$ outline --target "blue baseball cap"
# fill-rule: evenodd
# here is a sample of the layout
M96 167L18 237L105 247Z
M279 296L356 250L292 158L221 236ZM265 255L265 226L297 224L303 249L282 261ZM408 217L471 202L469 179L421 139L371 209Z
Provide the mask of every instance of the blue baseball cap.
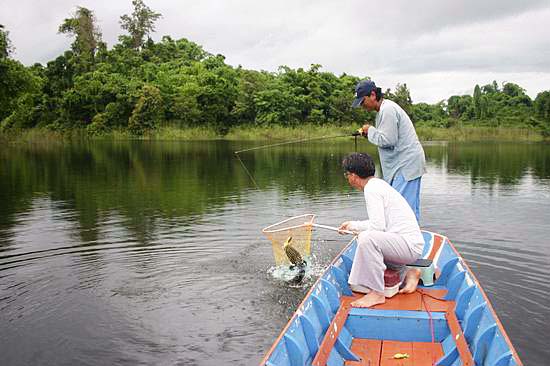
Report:
M356 108L360 107L364 97L366 96L370 96L371 92L376 90L376 85L373 81L369 80L362 80L357 83L355 90L356 91L355 98L352 104L352 108Z

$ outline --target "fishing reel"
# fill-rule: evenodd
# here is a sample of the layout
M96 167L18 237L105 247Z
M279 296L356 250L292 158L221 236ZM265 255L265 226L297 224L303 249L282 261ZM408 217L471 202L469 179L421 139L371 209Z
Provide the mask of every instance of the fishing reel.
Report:
M359 136L363 136L367 137L363 134L363 128L361 127L352 133L351 136L354 137L354 142L355 150L357 153L357 137Z
M364 132L362 127L358 129L351 134L351 136L355 137L359 136L363 136L367 137L366 136Z

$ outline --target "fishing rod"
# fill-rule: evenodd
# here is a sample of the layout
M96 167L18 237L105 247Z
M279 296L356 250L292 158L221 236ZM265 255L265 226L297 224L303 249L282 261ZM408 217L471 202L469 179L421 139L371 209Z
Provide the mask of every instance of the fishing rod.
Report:
M300 143L305 142L335 138L346 137L354 136L356 138L361 134L357 131L352 134L342 134L338 135L326 136L312 138L293 140L284 142L265 145L260 146L241 150L233 152L237 155L243 152L251 151L278 146Z
M259 190L260 189L258 185L244 163L239 155L241 153L250 151L263 149L273 147L305 142L335 138L346 137L354 137L355 151L357 151L357 137L362 135L362 128L350 134L349 133L345 134L326 136L311 138L294 140L283 142L265 145L260 146L236 151L234 153L236 157L239 161L256 188Z

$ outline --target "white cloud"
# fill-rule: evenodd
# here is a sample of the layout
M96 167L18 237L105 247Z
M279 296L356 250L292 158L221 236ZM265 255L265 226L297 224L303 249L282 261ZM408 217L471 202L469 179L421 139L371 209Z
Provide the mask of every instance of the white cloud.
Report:
M164 16L157 23L156 40L166 33L175 38L185 37L202 45L208 52L225 54L228 63L254 69L276 70L279 65L308 68L311 63L320 63L327 71L372 77L382 87L394 87L397 82L407 82L415 101L434 102L452 95L471 91L475 83L484 84L494 80L515 82L524 87L533 98L540 91L550 89L550 33L546 23L550 16L550 4L543 0L519 1L503 0L467 0L456 2L425 0L388 2L376 5L359 1L299 0L261 1L244 0L238 1L218 0L186 1L150 0L146 4ZM81 1L61 0L49 2L39 2L28 0L3 0L0 4L0 23L6 25L17 52L14 56L26 64L49 61L69 47L70 40L56 33L59 25L78 5L94 9L107 44L113 45L122 31L118 23L120 15L131 12L131 1Z

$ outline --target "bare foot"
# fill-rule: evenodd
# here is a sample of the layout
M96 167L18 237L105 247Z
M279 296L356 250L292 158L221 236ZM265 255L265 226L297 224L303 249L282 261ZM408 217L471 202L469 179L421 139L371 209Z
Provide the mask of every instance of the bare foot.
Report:
M353 307L367 308L372 306L385 303L385 297L383 293L380 293L375 291L371 291L371 292L357 300L352 302L351 305Z
M418 284L421 272L420 270L415 268L412 268L408 270L408 271L405 278L405 286L398 292L402 294L407 294L415 292Z

